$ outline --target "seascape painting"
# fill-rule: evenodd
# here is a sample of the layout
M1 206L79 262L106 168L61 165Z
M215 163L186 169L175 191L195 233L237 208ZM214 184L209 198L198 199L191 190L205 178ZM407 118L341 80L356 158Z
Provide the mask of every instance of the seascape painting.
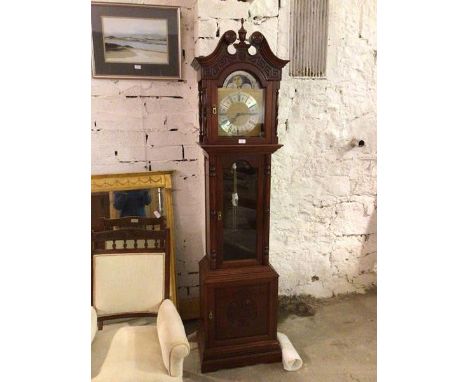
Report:
M168 64L169 60L168 47L168 27L166 19L150 19L118 17L102 17L102 31L104 47L104 58L106 63L156 64Z

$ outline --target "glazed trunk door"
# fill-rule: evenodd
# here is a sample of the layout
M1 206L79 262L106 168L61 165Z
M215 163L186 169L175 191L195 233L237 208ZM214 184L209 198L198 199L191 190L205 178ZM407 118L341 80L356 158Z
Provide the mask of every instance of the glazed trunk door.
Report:
M217 203L218 207L217 224L218 239L217 246L217 268L222 268L261 264L262 260L261 256L263 243L262 239L263 216L264 160L263 156L247 155L222 156L218 162L218 171L217 175L218 181Z

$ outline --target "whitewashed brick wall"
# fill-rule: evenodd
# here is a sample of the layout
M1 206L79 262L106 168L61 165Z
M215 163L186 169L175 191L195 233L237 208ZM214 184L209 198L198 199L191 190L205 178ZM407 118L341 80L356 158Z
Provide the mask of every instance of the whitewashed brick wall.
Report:
M330 0L327 80L296 79L288 77L288 67L284 68L280 95L279 138L284 147L273 155L270 251L271 261L280 274L280 294L304 293L319 297L364 290L376 283L376 5L375 0ZM196 146L198 136L196 72L189 66L194 55L207 55L214 49L221 34L230 29L238 30L243 16L248 35L257 29L265 34L273 51L282 58L289 57L289 0L252 0L245 2L234 0L190 0L168 1L155 0L136 3L181 5L182 9L182 47L185 53L183 61L183 81L141 81L92 79L92 170L93 174L145 171L150 164L152 170L175 170L174 206L176 222L178 287L180 298L198 296L198 261L204 254L203 174L201 150ZM349 145L353 139L363 139L367 144L361 148Z
M376 0L330 0L327 78L323 80L297 79L288 77L288 67L284 68L280 96L279 125L279 138L284 147L273 155L270 250L271 261L280 274L280 294L310 294L317 297L327 297L336 294L363 291L376 283L376 24ZM240 20L243 16L248 35L257 29L266 36L273 51L281 58L289 58L289 0L252 0L245 2L234 0L199 0L195 12L195 54L207 55L214 49L220 35L230 29L239 30ZM367 143L361 148L351 146L352 139L363 140Z
M182 48L184 52L182 69L183 81L118 80L114 79L92 79L92 119L91 124L92 134L92 174L168 170L174 170L174 209L175 217L178 283L179 298L198 297L198 260L203 256L204 250L203 170L201 150L196 145L198 138L198 105L196 75L190 64L194 56L194 36L193 32L195 0L182 0L172 1L151 0L147 1L125 1L129 3L148 4L163 4L181 6L181 20Z

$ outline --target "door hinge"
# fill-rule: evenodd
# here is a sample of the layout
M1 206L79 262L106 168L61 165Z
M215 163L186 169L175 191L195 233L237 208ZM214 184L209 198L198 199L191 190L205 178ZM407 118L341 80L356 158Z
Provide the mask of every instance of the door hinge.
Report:
M212 320L213 319L213 315L212 311L210 311L208 316L209 320Z
M213 105L212 110L213 115L216 115L217 113L217 108L218 107L214 106Z

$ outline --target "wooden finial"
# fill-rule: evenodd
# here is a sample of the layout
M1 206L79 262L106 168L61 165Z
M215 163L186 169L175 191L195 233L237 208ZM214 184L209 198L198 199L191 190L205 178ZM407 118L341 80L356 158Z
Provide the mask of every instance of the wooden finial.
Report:
M239 40L242 42L244 42L246 38L246 34L247 32L244 28L244 20L245 19L241 18L241 27L238 32L239 36Z

